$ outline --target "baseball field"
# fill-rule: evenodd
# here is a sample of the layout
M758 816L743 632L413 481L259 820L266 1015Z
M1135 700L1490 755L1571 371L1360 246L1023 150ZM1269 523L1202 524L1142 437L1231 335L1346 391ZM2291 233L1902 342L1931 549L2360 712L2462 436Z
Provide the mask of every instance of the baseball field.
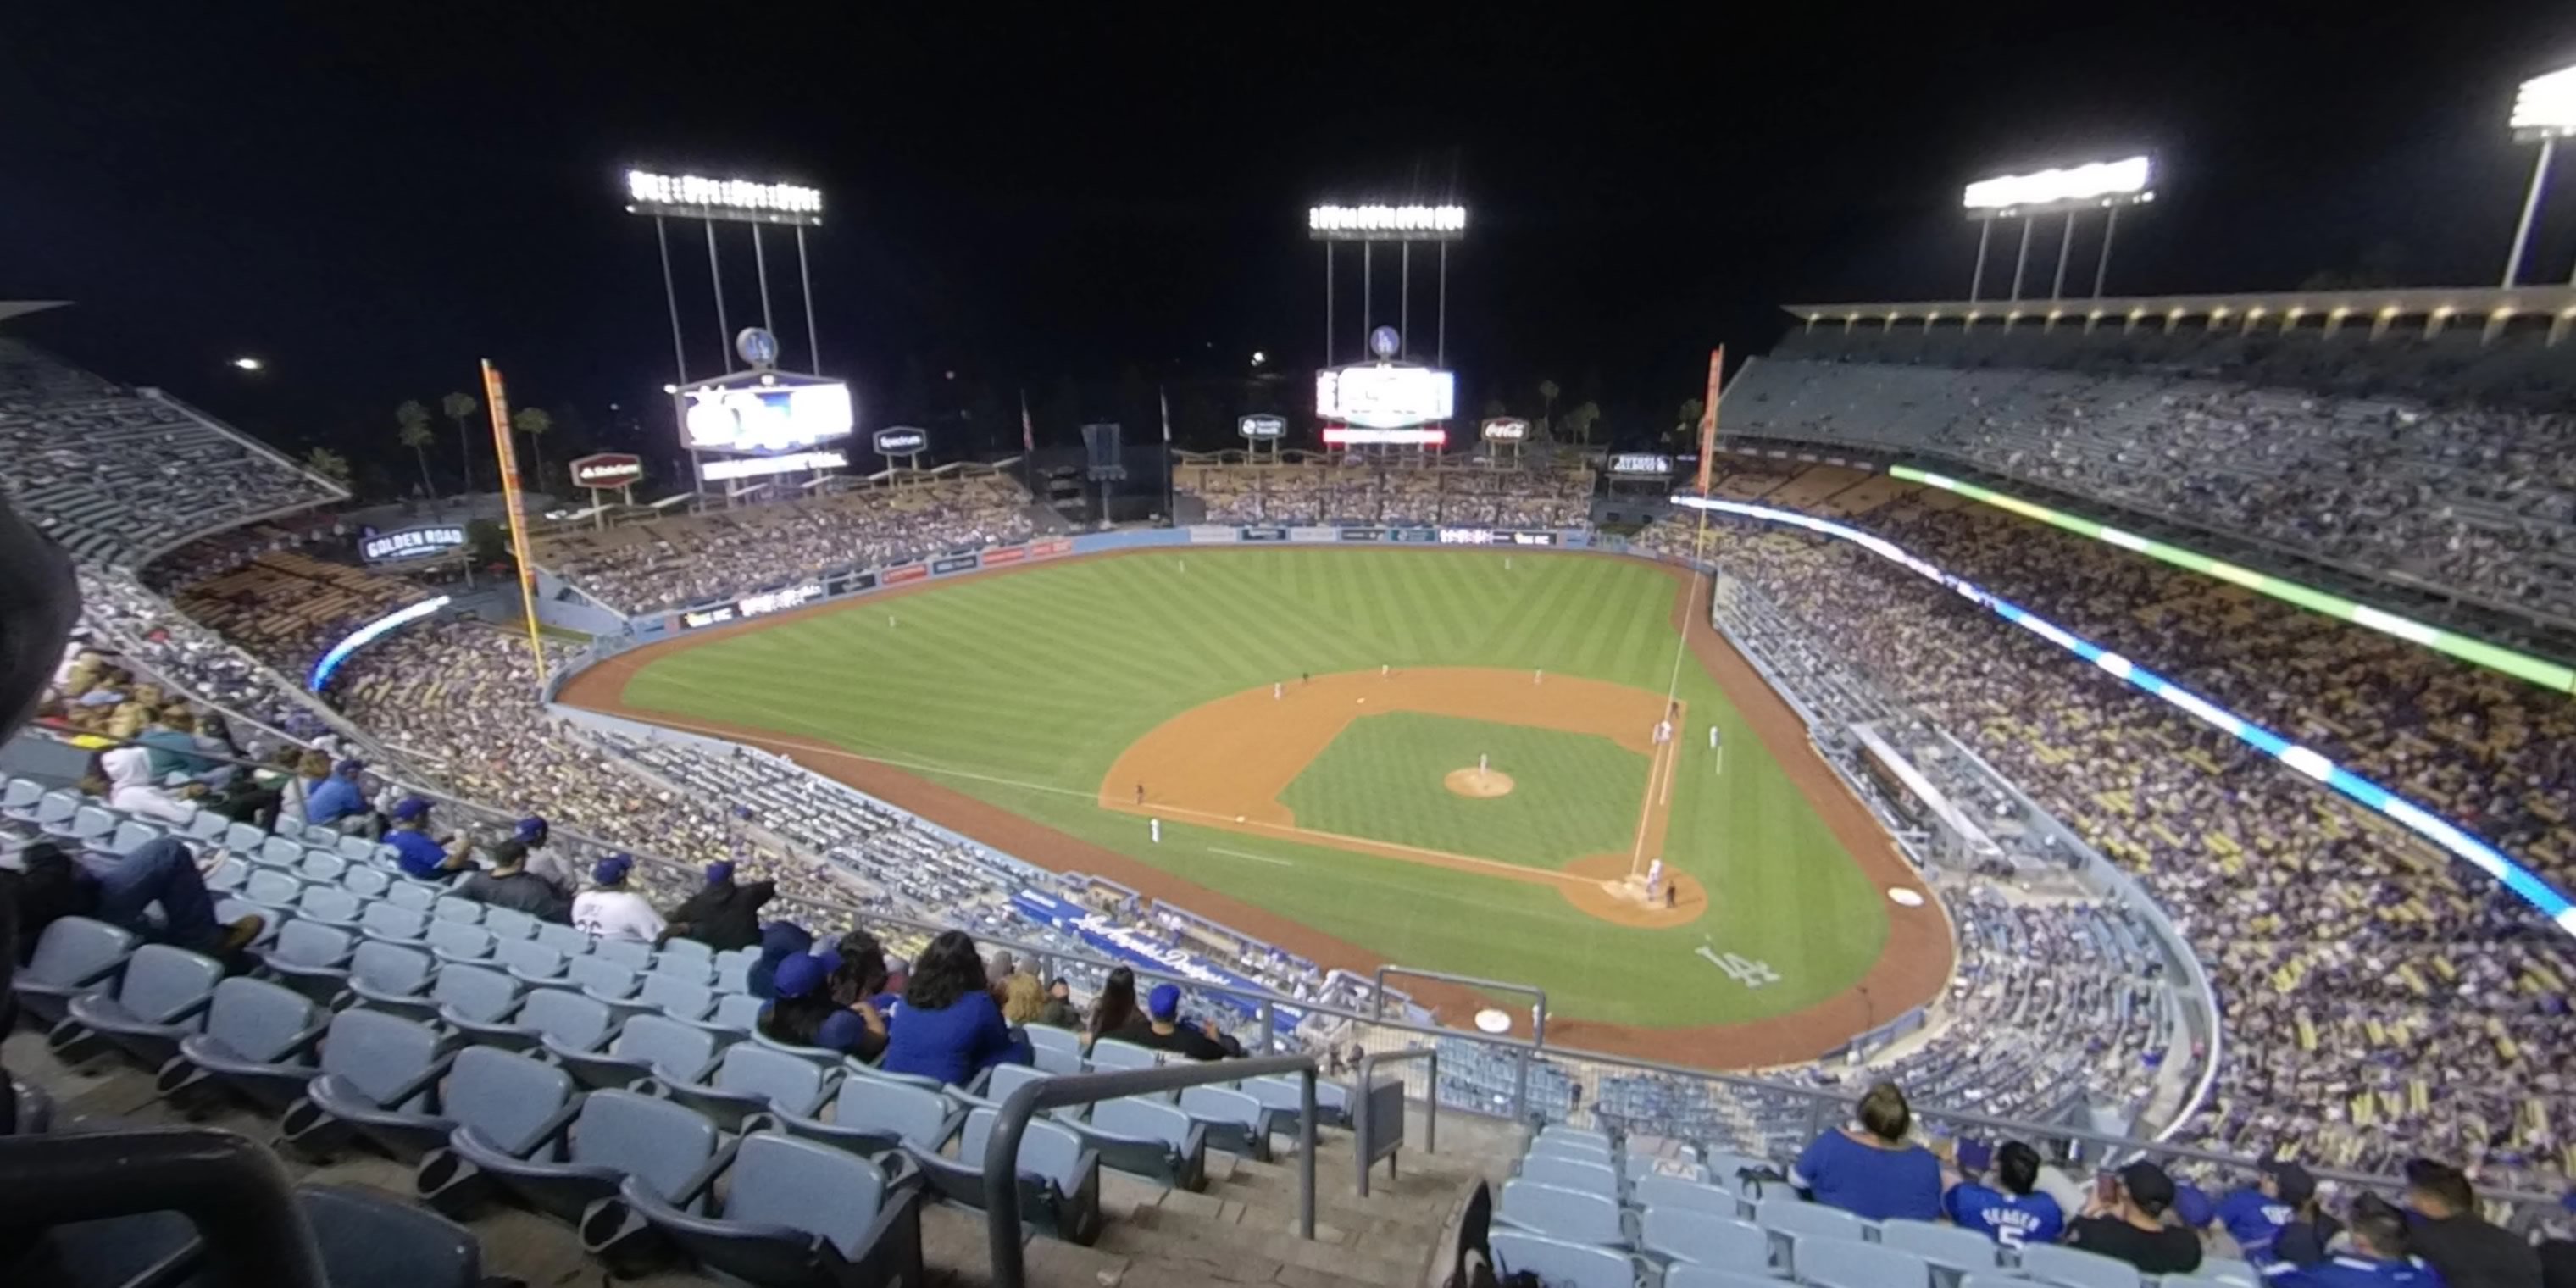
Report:
M1945 912L1891 902L1891 887L1922 888L1874 822L1815 755L1793 715L1705 622L1705 581L1643 561L1571 553L1201 546L1084 557L938 581L683 637L610 659L567 686L565 702L764 746L1031 862L1109 877L1330 964L1365 971L1385 962L1540 984L1551 994L1551 1041L1723 1067L1806 1059L1937 994L1952 966ZM1415 992L1459 1012L1482 1000L1437 986Z

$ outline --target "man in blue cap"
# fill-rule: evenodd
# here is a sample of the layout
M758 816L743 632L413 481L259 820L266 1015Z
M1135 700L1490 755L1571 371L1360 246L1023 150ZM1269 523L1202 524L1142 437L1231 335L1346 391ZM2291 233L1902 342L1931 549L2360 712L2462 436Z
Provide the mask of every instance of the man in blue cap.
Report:
M620 852L601 859L593 868L593 887L576 896L571 913L574 927L604 939L620 939L651 944L660 941L668 927L644 895L630 888L628 880L634 865L633 856Z
M2315 1181L2299 1163L2273 1158L2261 1163L2261 1176L2256 1186L2236 1188L2218 1201L2214 1216L2235 1240L2244 1259L2258 1265L2274 1260L2274 1246L2284 1229L2296 1221L2315 1195Z
M333 774L311 790L307 797L305 821L317 825L342 826L344 819L365 816L369 810L359 779L366 766L363 762L347 758L337 765Z
M2263 1275L2268 1288L2442 1288L2445 1279L2431 1268L2409 1255L2408 1225L2403 1212L2373 1195L2356 1204L2349 1228L2349 1249L2310 1266L2264 1266Z
M429 831L430 800L415 795L401 799L392 808L393 826L384 841L396 851L397 866L412 879L426 881L443 880L455 872L471 867L469 842L457 837L433 838Z
M750 947L762 941L757 912L775 895L775 882L736 883L733 862L721 861L706 867L706 884L670 913L670 934L703 943L719 951Z
M2041 1160L2031 1145L2009 1140L1997 1148L1977 1139L1960 1140L1955 1159L1963 1180L1944 1195L1943 1210L1958 1226L1986 1236L2005 1248L2056 1242L2064 1229L2064 1213L2054 1198L2035 1191ZM2000 1189L1985 1184L1984 1173L1990 1160L1995 1162Z
M1181 993L1176 986L1167 983L1156 986L1149 992L1143 1020L1113 1035L1120 1040L1202 1061L1221 1059L1229 1054L1212 1022L1205 1021L1187 1027L1179 1022Z

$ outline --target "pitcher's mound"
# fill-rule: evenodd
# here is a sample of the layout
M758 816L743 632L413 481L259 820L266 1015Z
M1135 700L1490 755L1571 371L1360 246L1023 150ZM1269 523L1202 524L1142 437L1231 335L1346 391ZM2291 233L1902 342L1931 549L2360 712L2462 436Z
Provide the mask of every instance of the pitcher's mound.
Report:
M1485 769L1465 768L1448 772L1444 781L1448 790L1460 795L1475 798L1501 797L1514 789L1514 780L1506 773Z

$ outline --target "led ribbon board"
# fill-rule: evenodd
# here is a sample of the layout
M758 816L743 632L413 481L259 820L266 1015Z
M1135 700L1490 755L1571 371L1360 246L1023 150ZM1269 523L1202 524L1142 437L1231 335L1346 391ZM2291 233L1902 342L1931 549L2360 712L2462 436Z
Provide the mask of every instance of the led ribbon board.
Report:
M2098 540L2279 599L2326 616L2360 625L2563 693L2576 692L2576 669L2463 635L2292 582L1975 485L1900 464L1889 468L1890 476L1951 491L2011 513Z
M355 652L394 629L436 613L451 603L451 597L440 596L396 611L363 626L332 647L315 665L309 675L307 684L310 691L319 693L339 667Z
M2383 814L2407 830L2487 873L2556 923L2562 931L2576 937L2576 903L2532 871L2432 811L2334 763L2321 754L2294 742L2067 630L1938 567L1874 534L1792 511L1681 494L1670 497L1672 505L1794 526L1855 544L1939 584L2089 662L2097 668L2252 746L2309 778Z

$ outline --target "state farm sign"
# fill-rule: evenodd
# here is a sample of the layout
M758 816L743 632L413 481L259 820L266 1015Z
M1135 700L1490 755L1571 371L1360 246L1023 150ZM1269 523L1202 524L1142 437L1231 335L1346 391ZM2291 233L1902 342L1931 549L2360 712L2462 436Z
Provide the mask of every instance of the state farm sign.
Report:
M643 477L642 461L636 455L617 453L602 453L579 458L571 462L572 477L577 486L597 489L620 488L638 481Z

